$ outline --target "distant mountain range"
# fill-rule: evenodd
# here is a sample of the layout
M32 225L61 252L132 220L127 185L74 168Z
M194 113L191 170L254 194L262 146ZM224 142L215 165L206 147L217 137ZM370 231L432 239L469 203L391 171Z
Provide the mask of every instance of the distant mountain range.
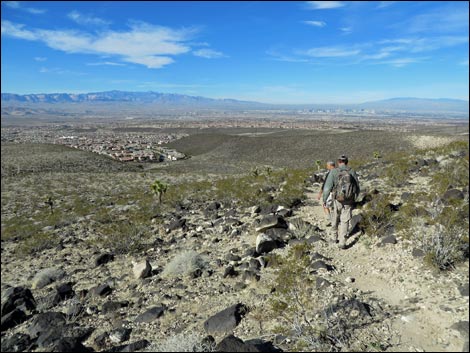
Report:
M438 113L449 112L468 115L469 109L469 102L464 100L452 99L395 98L358 104L341 105L337 104L304 104L300 105L270 104L248 101L243 101L232 99L215 99L198 96L192 96L179 94L152 92L128 92L115 90L111 91L76 94L63 93L41 94L29 94L23 95L8 93L1 93L2 109L6 106L35 106L39 103L50 104L70 104L77 105L81 103L93 104L98 103L111 103L130 104L135 107L140 104L163 107L182 108L227 109L309 109L363 109L381 111Z
M215 99L198 96L192 96L179 94L152 92L130 92L113 90L113 91L98 92L78 94L61 93L41 94L29 94L23 95L7 93L2 93L1 98L2 102L44 103L72 103L95 102L125 102L148 103L156 103L174 105L203 105L210 104L214 105L253 104L261 104L256 102L250 102L231 99Z

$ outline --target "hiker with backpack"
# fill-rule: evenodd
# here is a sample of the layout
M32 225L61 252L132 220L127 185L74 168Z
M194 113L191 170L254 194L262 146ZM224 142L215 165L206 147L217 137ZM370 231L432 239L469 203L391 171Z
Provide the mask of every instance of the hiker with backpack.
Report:
M327 219L327 226L331 226L332 222L332 217L331 210L333 207L333 200L331 192L330 192L326 202L323 203L323 207L325 215ZM318 196L318 200L321 200L322 198L323 193L326 181L332 169L333 170L336 166L336 165L334 161L328 161L326 164L326 168L328 171L325 177L319 193Z
M360 191L359 182L355 171L348 167L348 157L342 154L338 159L338 167L332 170L329 174L323 189L323 204L325 207L328 196L331 191L333 200L332 227L331 231L335 242L338 243L339 248L346 249L346 239L350 230L350 226L352 215L352 210L355 204L355 200Z

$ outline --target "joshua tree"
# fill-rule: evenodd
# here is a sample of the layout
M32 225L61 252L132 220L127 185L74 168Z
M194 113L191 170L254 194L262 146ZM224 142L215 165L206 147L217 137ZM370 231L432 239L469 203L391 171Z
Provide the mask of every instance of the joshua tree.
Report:
M153 184L150 185L151 189L158 198L160 205L162 202L162 198L163 194L167 191L167 185L161 182L157 179L156 179Z
M316 162L315 162L317 166L317 170L319 171L321 166L322 161L320 160L316 160Z
M53 204L52 197L49 197L45 202L46 205L50 206L51 212L52 215L53 211Z
M270 176L272 173L272 168L270 167L266 167L265 169L267 176Z
M257 167L256 167L251 171L253 172L251 172L254 177L258 177L260 174L260 173Z

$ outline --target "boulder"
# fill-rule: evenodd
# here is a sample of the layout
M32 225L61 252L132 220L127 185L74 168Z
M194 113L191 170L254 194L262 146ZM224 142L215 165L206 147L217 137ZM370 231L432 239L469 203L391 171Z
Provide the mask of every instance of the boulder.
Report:
M127 345L123 345L112 348L106 351L110 352L130 352L141 351L143 350L150 345L150 342L144 339L132 343Z
M167 228L170 231L178 229L185 229L187 228L186 223L186 219L182 218L178 218L170 222L170 223Z
M2 336L1 343L1 352L16 352L31 351L30 347L33 341L31 339L29 335L24 334L20 333L17 333L12 336L8 338Z
M27 331L32 338L35 338L52 327L63 327L65 324L65 315L61 313L57 312L47 312L45 313L41 313L35 316L27 329Z
M112 261L114 260L114 255L109 253L104 253L97 256L94 261L94 266L97 267Z
M161 317L166 310L166 306L160 306L158 307L154 307L137 316L135 320L134 321L138 323L148 323L153 321Z
M92 350L86 347L81 343L79 339L71 337L63 337L54 342L50 349L51 352L92 352Z
M461 295L464 296L468 297L469 295L469 283L467 283L463 285L458 287L458 289Z
M444 201L448 202L450 201L459 200L463 200L464 198L464 194L461 190L455 189L450 189L446 191L442 197Z
M128 340L130 338L130 334L132 330L128 328L119 328L112 330L109 334L109 338L111 342L116 343L121 343Z
M148 260L142 260L144 261L137 262L133 262L133 275L135 279L139 279L144 278L151 276L152 270L152 268Z
M52 302L53 305L56 305L63 301L67 299L69 299L75 296L75 293L72 287L71 283L65 283L58 286L57 286L55 295Z
M397 240L395 236L393 235L388 235L382 238L381 239L381 243L382 245L389 244L396 244L397 242Z
M104 283L106 284L99 285L90 289L89 294L93 297L99 297L99 296L103 297L109 295L112 291L112 289L108 284Z
M3 332L12 328L22 323L27 320L27 315L21 310L17 308L14 309L14 310L5 315L1 317L1 332Z
M239 324L242 319L248 312L248 308L244 304L238 303L223 310L214 315L208 319L204 323L204 327L205 331L209 334L227 333L231 331Z
M105 314L111 313L116 311L120 309L121 308L126 307L130 304L126 301L120 301L122 302L114 301L110 301L105 303L104 303L102 307L102 313Z
M30 290L26 288L22 287L10 287L3 291L2 296L1 313L3 316L11 312L17 308L25 312L30 312L36 308L36 303L32 294Z
M279 247L278 245L278 241L275 240L266 234L262 233L257 236L256 243L256 252L259 254L267 253Z
M66 274L64 270L60 268L46 268L35 275L32 281L32 289L40 289L54 282L63 278Z
M232 335L226 337L215 347L215 351L220 352L281 352L283 351L273 346L273 344L260 339L253 339L244 341Z
M262 218L256 226L255 230L258 232L263 232L271 228L287 228L287 224L283 217L274 215L267 215Z

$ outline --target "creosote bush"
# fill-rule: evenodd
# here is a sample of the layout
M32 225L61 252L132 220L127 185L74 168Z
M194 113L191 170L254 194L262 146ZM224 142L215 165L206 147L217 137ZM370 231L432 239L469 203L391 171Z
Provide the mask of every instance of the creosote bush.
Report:
M163 271L162 275L166 277L189 276L193 275L197 271L202 271L208 267L208 263L206 261L201 255L194 251L185 251L175 256L165 267Z

